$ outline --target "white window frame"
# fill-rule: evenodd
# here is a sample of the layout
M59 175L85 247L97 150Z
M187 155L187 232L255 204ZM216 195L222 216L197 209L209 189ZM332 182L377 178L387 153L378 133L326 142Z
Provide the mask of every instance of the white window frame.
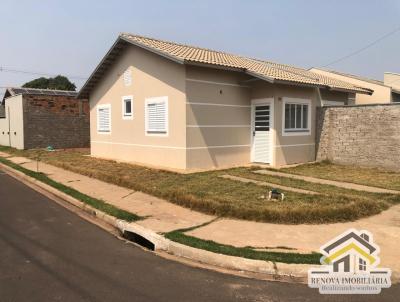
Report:
M307 136L311 135L311 114L312 113L311 106L311 100L307 99L292 98L284 97L282 103L282 136ZM286 104L291 104L308 105L308 115L307 128L305 129L293 130L289 130L285 129L285 110Z
M146 97L144 106L145 122L145 135L148 136L158 136L165 137L169 135L169 112L168 97L166 96L163 96L159 97L153 97L147 98ZM148 129L148 121L147 108L148 104L157 103L163 103L161 102L165 102L166 109L165 118L166 122L166 126L165 133L152 133L150 129Z
M111 104L100 104L102 105L97 105L96 111L97 115L96 117L97 121L97 132L98 134L111 135L112 127L112 113ZM99 111L99 109L103 108L109 108L110 117L109 130L108 132L98 130L100 129Z
M125 120L132 120L133 118L134 113L133 104L133 96L131 95L127 96L123 96L122 99L122 119ZM126 108L125 103L126 100L130 100L131 104L131 113L129 114L128 115L125 111Z

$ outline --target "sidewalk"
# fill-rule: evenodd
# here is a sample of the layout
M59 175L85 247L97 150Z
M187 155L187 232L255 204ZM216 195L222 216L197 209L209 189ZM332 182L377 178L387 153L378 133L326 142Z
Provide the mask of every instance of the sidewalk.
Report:
M288 247L300 252L318 251L320 246L349 228L366 229L373 233L375 240L380 247L381 266L392 268L394 278L400 279L400 264L398 260L398 253L400 238L400 205L396 205L378 215L353 222L318 225L284 225L229 219L219 219L209 224L186 233L199 238L240 247L249 246L263 249L267 248ZM152 196L120 187L39 162L39 171L45 173L51 178L90 196L103 200L118 207L136 214L148 217L136 223L160 233L199 225L212 220L216 217L189 210ZM37 163L29 159L21 157L10 157L4 153L0 155L8 158L8 160L15 162L28 169L36 171Z

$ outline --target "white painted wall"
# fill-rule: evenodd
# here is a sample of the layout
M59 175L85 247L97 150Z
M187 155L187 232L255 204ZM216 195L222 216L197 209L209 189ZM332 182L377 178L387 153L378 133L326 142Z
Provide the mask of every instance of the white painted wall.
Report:
M13 97L7 98L5 101L5 106L6 118L0 118L0 145L10 146L19 149L24 149L24 134L23 111L23 99L22 95L18 95Z

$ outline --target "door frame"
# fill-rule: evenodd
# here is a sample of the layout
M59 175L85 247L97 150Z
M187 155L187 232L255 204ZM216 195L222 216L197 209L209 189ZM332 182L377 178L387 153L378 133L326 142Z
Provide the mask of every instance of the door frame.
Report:
M269 162L265 164L268 164L273 165L273 160L274 154L273 156L274 146L274 112L275 114L274 107L274 99L275 98L271 97L270 98L266 98L254 99L251 100L251 123L250 132L251 146L251 150L250 161L254 163L254 155L255 151L254 140L253 132L255 127L255 118L254 120L255 112L255 106L257 105L264 104L268 104L270 107L270 139Z

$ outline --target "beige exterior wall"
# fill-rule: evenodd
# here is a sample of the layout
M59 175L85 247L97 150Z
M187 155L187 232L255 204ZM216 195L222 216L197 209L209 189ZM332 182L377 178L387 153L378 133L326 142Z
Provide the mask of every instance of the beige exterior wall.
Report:
M319 98L318 93L316 88L312 88L296 86L270 84L263 82L258 82L254 84L252 98L255 99L272 97L274 100L274 131L272 157L272 165L277 167L290 164L310 162L315 160L315 117L316 107L320 105L321 100ZM284 110L284 102L290 100L309 100L311 106L310 119L310 133L293 136L285 136L283 132Z
M384 75L384 84L388 86L392 87L398 90L400 90L400 74L396 73L385 72Z
M374 91L372 95L363 94L357 93L355 99L355 104L368 104L387 103L391 103L391 88L383 85L379 85L364 81L345 76L340 75L326 71L315 68L310 70L310 71L324 75L356 85L366 88L371 89Z
M250 160L250 145L251 109L250 105L251 89L249 85L243 84L249 77L241 73L194 66L186 66L186 84L187 102L186 106L187 124L186 132L187 146L187 169L203 169L227 167L248 164Z
M185 82L185 67L147 51L132 46L127 48L124 52L105 74L90 94L91 126L91 154L98 157L109 158L124 161L142 163L157 166L179 169L186 169L186 137ZM145 99L152 97L161 97L168 96L169 123L167 136L150 136L145 134ZM98 134L97 129L97 106L102 104L111 104L111 134ZM122 96L133 96L133 119L125 121L122 117ZM129 68L131 72L132 82L131 86L126 86L123 79L123 74Z
M251 105L253 99L274 98L274 123L272 133L273 137L272 160L271 165L276 166L313 161L315 160L315 117L316 108L321 102L317 88L272 84L259 80L245 82L250 78L240 73L191 66L187 66L187 81L186 85L187 91L187 169L195 169L218 168L229 166L245 165L251 163L251 146L252 142L251 125ZM285 136L282 131L283 115L283 103L287 98L309 100L311 107L310 118L311 131L305 135L293 136ZM327 101L346 102L348 98L348 93L321 90L321 94Z
M90 94L91 120L91 144L93 156L181 170L201 170L245 165L251 163L251 146L252 142L251 121L251 105L253 99L272 98L274 105L274 123L272 131L273 145L271 149L273 166L315 161L315 119L316 107L321 105L320 94L323 99L334 101L347 101L348 93L329 91L319 91L315 88L268 83L234 71L179 64L131 45L120 57L106 73ZM310 133L294 136L287 136L282 133L283 113L283 104L288 98L306 100L310 102ZM145 134L145 99L151 97L168 96L169 128L168 136L150 136ZM97 133L97 105L111 104L111 134L101 134ZM133 120L122 119L122 96L133 96ZM129 87L124 84L123 74L129 67L131 71L132 83Z
M334 105L354 105L354 101L353 100L355 97L355 95L351 93L351 94L344 92L335 91L324 89L320 89L320 94L322 101L323 106Z
M5 100L5 106L6 118L0 118L0 145L10 146L19 149L24 149L24 141L23 108L23 98L21 94L16 96L10 97ZM10 133L8 136L8 132Z

